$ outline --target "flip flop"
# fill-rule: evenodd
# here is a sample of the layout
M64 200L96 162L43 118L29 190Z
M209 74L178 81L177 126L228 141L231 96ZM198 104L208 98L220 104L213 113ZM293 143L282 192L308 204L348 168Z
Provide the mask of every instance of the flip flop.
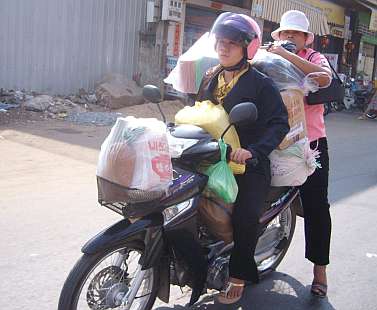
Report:
M220 296L218 296L217 301L222 304L232 304L238 302L241 298L243 294L243 290L241 294L241 295L237 297L231 298L227 296L230 290L234 287L243 287L244 289L245 285L244 284L240 284L231 282L228 282L225 290L221 291Z
M313 282L311 286L311 291L312 295L313 295L320 298L325 298L327 295L327 285L321 283L315 282Z

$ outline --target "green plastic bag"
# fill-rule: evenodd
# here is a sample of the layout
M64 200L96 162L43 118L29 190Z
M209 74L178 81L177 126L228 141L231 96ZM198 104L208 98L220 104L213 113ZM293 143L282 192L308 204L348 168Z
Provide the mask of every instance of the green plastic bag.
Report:
M207 188L215 194L215 195L226 203L234 203L236 200L238 192L238 186L234 176L226 161L227 146L225 142L221 139L218 141L221 153L221 160L217 163L208 167L205 173L209 178L207 185Z

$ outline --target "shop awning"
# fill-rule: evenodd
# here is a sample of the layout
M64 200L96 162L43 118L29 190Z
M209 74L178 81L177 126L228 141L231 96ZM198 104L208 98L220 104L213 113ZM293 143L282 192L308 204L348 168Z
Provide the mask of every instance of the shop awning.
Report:
M254 0L252 7L251 15L257 17L270 21L277 23L279 23L280 19L284 12L291 10L298 10L304 12L308 18L310 22L310 31L318 35L325 35L330 33L328 22L326 16L321 9L313 7L311 5L294 0Z

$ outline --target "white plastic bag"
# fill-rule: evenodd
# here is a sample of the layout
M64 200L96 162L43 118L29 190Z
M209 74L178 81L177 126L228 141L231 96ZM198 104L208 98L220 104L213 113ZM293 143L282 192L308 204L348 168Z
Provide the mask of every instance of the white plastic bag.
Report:
M172 167L166 132L166 127L164 123L156 119L137 118L130 116L125 118L118 118L109 135L102 144L97 167L97 175L100 177L129 189L137 189L151 191L162 191L168 188L172 180Z
M321 168L320 164L316 160L319 156L319 151L310 149L310 144L307 138L305 138L297 142L283 150L275 150L269 155L271 170L271 186L298 186L303 184L310 175L314 172L316 168Z

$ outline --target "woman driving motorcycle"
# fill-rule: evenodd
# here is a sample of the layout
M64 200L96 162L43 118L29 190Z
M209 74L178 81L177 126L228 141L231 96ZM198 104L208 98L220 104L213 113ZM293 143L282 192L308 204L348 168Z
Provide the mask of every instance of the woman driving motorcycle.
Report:
M258 120L254 123L245 124L236 127L242 147L231 151L231 160L240 164L245 164L248 159L253 159L253 165L248 165L245 174L236 177L239 188L239 192L232 217L234 233L234 248L230 257L229 276L225 291L220 294L218 302L228 304L236 302L241 298L244 289L245 281L258 282L258 274L254 256L259 231L258 226L258 221L262 211L263 204L266 199L270 185L270 164L268 156L280 143L289 130L287 112L279 92L271 79L254 68L248 61L253 58L261 43L259 26L253 19L245 15L227 12L221 14L216 20L211 31L216 37L215 49L218 55L220 64L207 72L202 81L197 100L210 100L215 104L221 104L228 113L238 103L249 101L255 103L258 110Z

